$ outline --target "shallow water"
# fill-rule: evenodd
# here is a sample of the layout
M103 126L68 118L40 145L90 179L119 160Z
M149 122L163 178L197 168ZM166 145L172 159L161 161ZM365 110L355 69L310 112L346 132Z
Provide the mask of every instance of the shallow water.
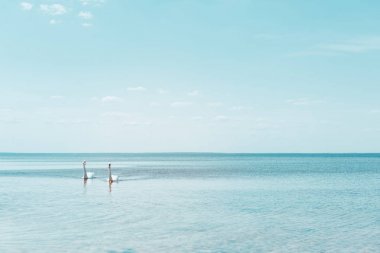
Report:
M0 154L0 252L380 252L380 154L255 154L78 154ZM109 160L113 165L113 173L120 175L121 181L110 186L105 179ZM88 171L94 171L98 178L83 182L81 164L85 158L88 162Z

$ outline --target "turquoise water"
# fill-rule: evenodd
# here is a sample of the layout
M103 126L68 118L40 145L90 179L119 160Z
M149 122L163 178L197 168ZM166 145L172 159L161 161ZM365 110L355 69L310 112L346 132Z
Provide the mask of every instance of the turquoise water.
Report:
M0 153L0 252L231 252L380 252L380 154L161 154L14 154ZM109 186L105 179L107 175L107 164L110 160L113 165L113 173L121 177L120 181ZM87 160L88 171L94 171L97 178L83 182L81 160Z

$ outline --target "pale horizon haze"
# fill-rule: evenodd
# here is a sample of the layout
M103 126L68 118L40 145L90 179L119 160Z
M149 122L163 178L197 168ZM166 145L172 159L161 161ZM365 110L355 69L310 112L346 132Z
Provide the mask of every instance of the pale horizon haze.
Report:
M299 0L277 1L220 0L200 1L171 0L153 1L81 0L52 1L31 0L27 1L1 1L0 8L0 152L247 152L258 153L327 152L380 152L380 1L303 1Z

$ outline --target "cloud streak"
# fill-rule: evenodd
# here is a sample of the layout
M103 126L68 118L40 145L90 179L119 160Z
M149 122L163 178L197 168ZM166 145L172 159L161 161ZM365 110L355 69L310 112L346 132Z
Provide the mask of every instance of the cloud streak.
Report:
M55 19L51 19L49 22L49 24L54 25L61 23L61 22Z
M105 3L107 1L103 0L80 0L81 4L84 6L99 6Z
M323 55L330 56L334 55L345 54L354 54L371 52L380 50L380 36L370 36L364 37L344 40L336 42L328 43L322 43L315 45L309 49L304 51L296 52L289 55L291 56L302 56Z
M128 86L127 91L138 92L143 92L147 90L146 88L141 86L136 86L138 87L129 87Z
M252 109L252 107L239 105L235 105L237 106L233 106L229 109L232 111L243 111Z
M79 11L78 17L79 17L86 20L92 19L93 17L92 13L88 11L81 11L80 13Z
M230 118L224 115L219 115L213 118L215 119L213 120L218 121L228 121Z
M92 27L92 24L90 23L82 23L82 25L84 28L88 28Z
M60 15L66 14L67 11L65 6L64 6L60 4L53 4L49 5L45 4L41 4L40 6L40 10L45 13L49 15L55 16Z
M28 2L21 2L20 5L21 9L26 10L24 11L28 11L32 10L33 6L34 5Z
M360 53L377 50L380 50L380 36L373 36L375 37L370 37L355 39L345 41L337 43L323 44L319 46L319 48L326 51L330 51L346 53Z
M102 102L106 103L121 102L122 102L122 99L120 97L114 96L104 96L106 97L102 97L101 100Z

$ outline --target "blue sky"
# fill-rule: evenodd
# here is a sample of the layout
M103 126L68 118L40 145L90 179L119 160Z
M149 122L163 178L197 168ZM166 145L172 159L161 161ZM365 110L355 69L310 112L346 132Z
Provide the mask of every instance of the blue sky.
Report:
M83 0L49 1L32 0L28 1L1 1L0 8L0 151L7 152L160 152L175 151L250 152L380 152L380 5L380 1L303 1L299 0L279 1L184 0L148 1Z

